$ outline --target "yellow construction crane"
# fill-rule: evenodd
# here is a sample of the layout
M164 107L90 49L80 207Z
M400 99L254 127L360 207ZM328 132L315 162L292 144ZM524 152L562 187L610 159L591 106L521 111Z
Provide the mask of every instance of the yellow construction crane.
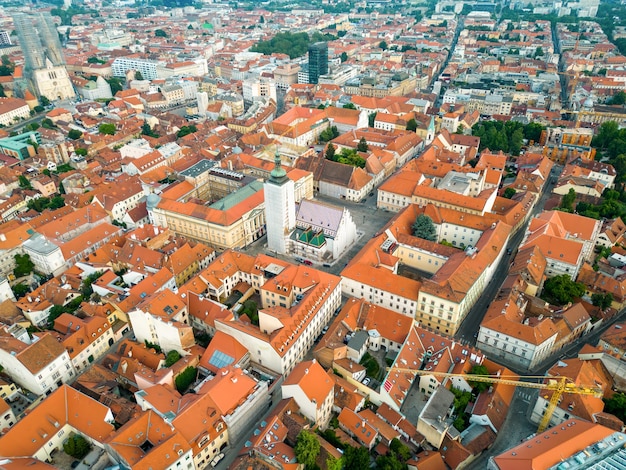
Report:
M543 382L539 383L521 381L518 376L490 376L449 373L391 367L389 371L407 372L419 375L432 375L437 377L450 378L462 378L468 381L475 382L498 383L507 385L553 391L547 408L539 424L538 429L539 433L545 431L549 424L553 414L560 401L563 394L567 393L593 396L600 399L603 395L603 390L598 387L589 387L576 385L570 378L561 376L556 377L542 376L521 376L528 379L548 379L547 383Z

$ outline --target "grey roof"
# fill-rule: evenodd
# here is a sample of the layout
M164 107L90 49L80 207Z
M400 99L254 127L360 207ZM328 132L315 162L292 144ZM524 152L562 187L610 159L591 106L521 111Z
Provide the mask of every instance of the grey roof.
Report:
M357 332L353 336L348 343L348 348L352 349L359 352L366 343L368 339L368 332L361 330Z
M335 237L339 229L341 221L343 217L343 209L341 208L305 199L300 203L296 216L296 226L299 228L306 228L310 227L315 231L323 230L324 234L331 237Z
M209 159L205 159L198 162L189 168L179 173L183 176L188 176L194 178L205 172L209 171L212 168L218 163Z
M448 412L454 401L454 394L444 387L440 385L438 387L432 395L424 408L420 414L420 419L435 422L440 422L446 419Z

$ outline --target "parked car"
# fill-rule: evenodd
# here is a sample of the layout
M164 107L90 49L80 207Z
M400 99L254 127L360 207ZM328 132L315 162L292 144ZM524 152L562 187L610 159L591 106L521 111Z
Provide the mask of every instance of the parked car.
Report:
M363 385L367 386L371 383L371 379L368 377L367 377L362 381Z
M211 462L211 466L214 467L224 458L224 453L219 453Z
M305 259L303 262L303 264L308 265L306 266L311 266L313 264L312 261L308 260Z

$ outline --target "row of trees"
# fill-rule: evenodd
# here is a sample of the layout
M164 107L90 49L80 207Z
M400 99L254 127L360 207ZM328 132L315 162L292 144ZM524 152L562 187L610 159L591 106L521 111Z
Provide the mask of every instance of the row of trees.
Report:
M272 38L266 41L261 41L254 45L250 50L253 52L259 52L266 55L270 55L273 53L278 53L287 54L292 59L305 55L308 51L308 47L311 43L334 40L336 37L329 35L324 35L318 32L313 33L311 37L306 33L297 33L286 32L282 33L278 33Z
M327 147L325 154L325 158L329 160L361 168L364 168L366 164L366 160L360 156L357 150L353 149L344 148L337 154L335 148L331 143Z
M340 459L329 456L325 463L328 470L361 470L371 468L369 450L365 447L344 446L337 438L333 430L329 429L321 434L324 438L329 437L329 443L344 450ZM298 435L294 450L298 462L304 465L305 470L314 470L319 469L317 462L321 449L320 443L313 433L303 429ZM406 470L407 466L406 462L411 458L410 449L398 439L394 438L389 445L389 450L386 455L378 456L375 462L375 468L382 470Z
M545 127L537 123L532 123L525 125L519 122L511 121L504 122L498 121L481 121L473 126L471 134L481 138L479 151L487 148L493 151L502 151L515 156L519 155L525 139L536 142L540 141L541 133Z

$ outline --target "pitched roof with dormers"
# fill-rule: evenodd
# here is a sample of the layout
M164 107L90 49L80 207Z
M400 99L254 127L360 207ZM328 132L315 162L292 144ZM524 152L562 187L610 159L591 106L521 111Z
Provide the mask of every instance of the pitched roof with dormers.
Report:
M553 427L531 439L524 442L495 457L494 461L498 469L535 470L547 470L556 466L566 458L572 457L590 446L612 435L614 431L601 425L578 419L570 419L557 426Z
M282 385L296 385L300 388L310 401L315 402L318 407L322 405L327 397L333 392L334 386L333 378L329 375L315 359L297 364Z
M174 465L184 453L190 451L189 443L178 429L171 426L153 410L148 410L122 426L107 443L107 444L126 465L135 470L148 470L152 468L166 468Z
M68 425L79 433L87 436L102 445L114 433L113 416L109 408L103 404L65 384L50 395L5 433L0 439L0 454L4 457L30 457L34 455L63 428Z

